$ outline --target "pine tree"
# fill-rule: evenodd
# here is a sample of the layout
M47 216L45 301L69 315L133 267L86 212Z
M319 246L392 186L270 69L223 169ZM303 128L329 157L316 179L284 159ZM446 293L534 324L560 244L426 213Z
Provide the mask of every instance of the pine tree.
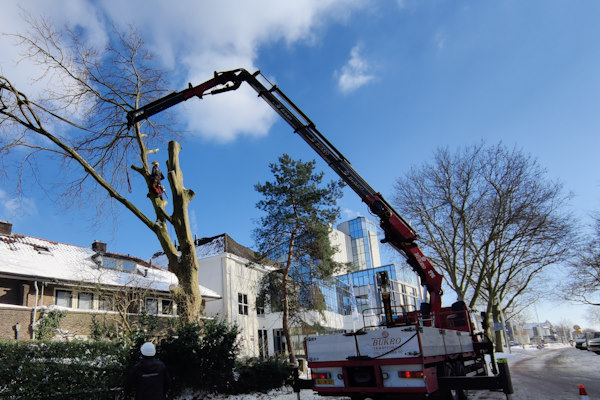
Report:
M290 363L295 364L296 360L290 334L290 317L298 316L298 312L304 309L323 309L325 303L315 282L329 279L339 266L333 259L336 250L329 241L331 226L339 216L340 212L337 201L342 195L343 182L338 180L323 184L323 173L315 172L315 161L303 162L299 160L292 160L289 155L285 154L279 157L278 163L271 163L270 168L274 177L274 181L255 185L255 189L264 197L256 204L258 208L267 214L260 219L254 232L255 240L261 256L280 261L283 265L281 269L267 277L263 286L263 298L270 300L272 309L282 309L283 331L287 345Z

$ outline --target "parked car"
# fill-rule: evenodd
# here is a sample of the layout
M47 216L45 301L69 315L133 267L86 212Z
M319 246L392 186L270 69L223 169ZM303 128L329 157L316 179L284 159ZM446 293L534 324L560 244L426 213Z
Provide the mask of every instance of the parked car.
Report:
M585 336L580 336L582 337L577 337L574 339L575 347L576 348L582 350L586 350L587 348L587 340Z
M586 334L587 344L587 350L595 352L596 354L600 354L600 332L589 332Z

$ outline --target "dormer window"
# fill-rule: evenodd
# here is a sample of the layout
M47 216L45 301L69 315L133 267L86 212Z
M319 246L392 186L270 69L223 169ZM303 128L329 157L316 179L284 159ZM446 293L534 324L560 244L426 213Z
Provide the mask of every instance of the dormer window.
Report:
M122 264L122 269L125 271L130 272L134 272L135 270L135 263L126 261L123 261Z
M33 245L34 250L35 250L40 254L46 254L51 255L50 249L48 247L37 245Z
M102 265L103 267L131 273L134 273L136 269L136 263L131 261L126 261L118 259L110 258L106 256L103 256Z

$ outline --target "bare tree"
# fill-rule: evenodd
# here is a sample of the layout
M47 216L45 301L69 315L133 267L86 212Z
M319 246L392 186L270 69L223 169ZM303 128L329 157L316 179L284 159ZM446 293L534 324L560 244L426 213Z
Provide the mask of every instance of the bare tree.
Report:
M578 247L577 254L570 266L570 273L562 288L563 294L566 299L593 306L600 306L600 214L594 217L594 229L589 239L583 241L581 246Z
M175 140L168 143L167 175L172 194L173 210L171 214L167 213L163 199L154 192L155 183L151 174L149 158L166 139L162 135L173 134L165 124L137 124L130 130L126 123L126 113L151 100L164 94L165 76L152 62L152 55L145 50L144 43L134 29L128 33L112 32L106 48L99 49L82 41L77 33L68 30L56 31L46 20L27 17L30 28L28 33L12 35L24 53L24 58L37 64L43 71L38 80L50 81L50 86L35 98L28 97L25 92L14 86L9 77L0 76L0 152L2 156L4 173L18 171L18 189L29 172L35 176L41 162L56 161L57 172L64 171L65 182L63 194L72 202L81 195L86 200L111 199L125 208L155 234L168 260L169 268L179 279L179 285L171 290L183 320L190 321L199 318L202 310L201 297L198 285L198 265L188 218L188 205L195 193L184 187L179 161L180 146ZM130 170L136 171L145 183L147 190L142 198L137 194L127 196L126 191L131 190ZM147 215L139 208L147 195L151 202L154 216ZM172 224L179 243L179 249L167 231L167 222ZM104 191L104 196L96 195L99 188Z
M547 179L545 171L530 157L515 149L511 150L500 144L488 147L480 144L461 149L453 155L446 149L437 150L432 163L411 170L406 176L397 180L395 203L401 213L413 221L425 247L431 251L431 258L445 273L445 280L461 299L466 300L470 307L482 303L495 322L499 322L502 313L509 311L514 312L525 305L518 301L535 290L532 284L547 266L563 261L567 256L572 235L571 218L563 211L569 196L563 195L561 185ZM496 343L502 343L499 333Z
M592 325L596 325L600 324L600 308L596 307L589 307L587 311L586 318L587 316L587 322Z

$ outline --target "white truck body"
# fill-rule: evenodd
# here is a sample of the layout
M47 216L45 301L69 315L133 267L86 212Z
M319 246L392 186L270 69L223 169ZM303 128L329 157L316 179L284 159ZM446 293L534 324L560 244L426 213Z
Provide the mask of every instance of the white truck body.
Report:
M335 334L320 336L309 336L306 341L308 362L325 361L346 361L348 357L365 356L371 358L392 359L436 356L460 353L473 352L472 338L468 332L442 329L431 327L419 327L411 326L407 327L382 328L366 331L364 335L349 336L345 334Z
M476 357L472 336L469 332L431 327L411 325L413 326L381 327L361 332L346 334L342 333L319 336L308 336L305 341L308 361L311 368L313 379L313 389L322 395L338 396L343 395L358 399L370 396L400 398L425 398L428 394L438 390L438 375L446 373L440 371L440 366L448 365L455 369L458 364L462 376L486 375L485 367L473 361Z

